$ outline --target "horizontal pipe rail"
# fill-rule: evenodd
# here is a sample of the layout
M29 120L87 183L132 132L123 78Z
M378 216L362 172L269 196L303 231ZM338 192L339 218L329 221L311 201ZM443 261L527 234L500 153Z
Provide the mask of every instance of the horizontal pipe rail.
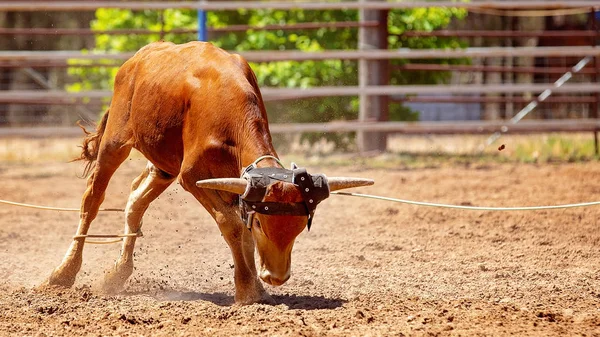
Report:
M81 128L77 127L67 127L53 126L49 127L41 126L36 127L0 127L0 138L37 138L60 137L70 138L83 136Z
M168 34L197 34L199 29L176 29L160 31L145 29L125 29L103 30L96 30L88 28L8 28L0 27L0 35L48 35L52 36L73 35L124 35L133 34L137 35ZM358 22L352 21L342 21L340 22L310 22L290 24L276 24L260 26L250 25L233 25L217 28L207 27L207 31L215 33L226 32L244 32L248 30L299 30L329 28L348 28L375 27L379 25L379 22L375 21Z
M569 83L557 88L550 84L499 84L477 85L411 85L389 86L372 86L360 87L356 86L334 87L316 87L304 89L296 88L279 88L265 87L261 89L262 95L266 101L290 99L337 96L356 96L360 94L375 95L415 95L448 94L478 94L501 93L511 93L516 94L525 92L539 93L551 87L554 93L593 93L600 92L600 83ZM70 92L55 90L13 90L9 91L0 91L0 103L4 104L23 103L31 104L37 101L48 102L53 101L65 104L69 102L82 102L89 100L108 98L112 96L112 91L100 90L76 92Z
M391 102L402 103L454 103L458 104L477 103L529 103L532 98L520 97L500 97L478 96L461 96L443 97L421 96L410 96L400 97L390 96ZM29 105L50 105L73 106L85 105L89 109L93 106L100 111L103 103L102 99L95 98L91 99L53 98L38 99L18 98L4 100L0 98L0 104ZM595 96L558 96L547 98L544 102L545 104L558 103L594 103L598 102ZM264 101L275 101L282 100L297 99L297 97L287 96L267 96Z
M138 1L134 2L110 1L77 2L65 1L49 1L45 2L33 1L0 1L0 11L91 11L101 8L116 8L138 10L185 9L199 9L211 11L216 11L244 9L272 9L289 10L294 9L315 10L368 9L377 10L440 7L475 9L560 9L589 8L598 8L600 4L595 0L552 1L534 0L514 0L508 1L497 0L493 1L474 1L466 2L444 1L424 1L362 2L350 1L330 2L326 1L314 2L278 1L256 2L234 1L213 1L209 2L193 1Z
M587 37L591 38L595 37L597 33L595 31L587 30L568 30L554 31L550 30L540 31L512 31L502 30L498 31L488 30L437 30L433 31L408 31L398 34L388 34L393 36L416 37L476 37L499 38L503 38L510 37L515 38L538 37Z
M374 86L358 87L354 86L340 87L317 87L305 89L287 88L264 88L260 91L268 98L275 97L273 98L292 96L299 98L310 97L345 96L355 96L360 94L375 95L415 95L438 94L442 93L451 94L497 93L520 93L527 92L538 93L554 86L548 84L491 84L487 85L417 85L395 86ZM553 88L553 92L558 93L571 93L594 92L600 91L600 83L583 83L579 84L566 84L558 88Z
M340 132L375 131L410 135L441 134L489 134L497 132L520 134L535 133L570 132L600 132L600 119L582 119L578 120L568 119L566 120L525 120L513 125L506 121L472 121L450 122L373 122L341 121L320 123L271 124L270 129L273 134L286 134L310 132L331 133ZM64 137L82 137L83 133L79 127L0 127L0 138L24 137L29 138Z
M413 37L477 37L500 38L513 37L513 38L536 37L585 37L592 38L596 36L596 32L587 30L545 31L469 31L456 30L452 31L440 30L431 32L421 31L408 31L398 34L389 33L390 36ZM128 29L96 30L88 28L12 28L0 27L0 35L48 35L52 36L71 35L97 35L101 34L110 35L124 35L133 34L140 35L165 34L195 34L199 31L196 29L174 29L161 31L145 29ZM249 25L232 25L224 27L207 27L207 32L243 32L249 30L290 30L330 28L347 28L376 27L379 23L375 21L359 22L311 22L291 24L277 24L261 26Z
M529 74L533 73L538 74L559 74L561 75L571 70L571 67L524 67L516 66L512 67L500 66L476 65L459 65L437 64L427 64L411 63L413 64L397 65L391 65L392 69L408 71L451 71L474 72L490 72L513 73L522 73ZM577 73L584 74L596 74L596 70L588 67L581 70Z
M93 62L89 63L73 62L67 62L67 60L62 61L24 61L18 62L14 61L4 62L0 61L0 68L9 68L13 69L22 68L41 68L45 69L52 68L61 68L80 67L87 68L100 67L104 68L111 67L115 67L117 68L121 66L123 62L122 60L113 60L113 62Z
M592 38L596 36L596 32L588 30L540 31L493 31L471 30L437 30L435 31L408 31L398 34L388 34L393 36L414 37L477 37L500 38L512 37L514 38L537 37L587 37ZM53 36L62 35L96 35L100 34L111 35L124 35L133 34L140 35L165 34L195 34L199 31L196 29L174 29L161 31L145 29L128 29L96 30L89 28L22 28L0 27L0 35L49 35ZM339 22L309 22L290 24L276 24L260 26L250 25L232 25L224 27L207 27L207 32L241 32L249 30L289 30L331 28L346 28L375 27L380 24L376 21L357 22L353 21L343 21Z
M432 134L490 134L495 132L510 133L538 133L561 132L596 132L600 130L600 119L583 119L581 120L554 120L522 121L518 124L511 124L507 121L472 121L450 122L358 122L354 121L342 122L315 123L274 124L270 126L271 132L284 134L309 132L348 132L359 131L396 133L413 135Z
M443 97L421 96L395 97L391 96L390 98L392 102L399 102L404 103L408 102L415 103L455 103L460 104L475 103L529 103L533 99L525 97L501 97L479 96L461 96ZM597 98L594 96L562 96L552 97L552 96L545 99L543 103L593 103L597 102Z
M441 49L423 49L373 50L331 50L320 52L306 52L294 50L279 51L275 50L263 51L251 51L237 52L249 61L254 62L325 60L333 59L352 60L365 59L369 60L402 58L407 59L467 58L472 57L510 57L525 56L562 57L575 56L579 57L600 55L600 47L594 46L577 46L576 48L572 47L491 47L456 49L445 50ZM134 52L114 53L101 53L97 52L85 53L78 51L0 51L0 62L60 61L71 60L125 60L133 56Z
M563 74L572 69L569 67L524 67L516 66L512 67L500 66L476 65L460 65L438 64L430 64L412 63L401 65L391 65L391 68L404 71L450 71L473 72L490 72L538 74ZM57 68L80 67L88 68L97 67L121 67L122 60L113 60L113 62L100 62L84 63L61 61L36 61L17 62L13 61L4 62L0 61L0 68ZM596 70L587 67L579 71L580 74L596 74Z

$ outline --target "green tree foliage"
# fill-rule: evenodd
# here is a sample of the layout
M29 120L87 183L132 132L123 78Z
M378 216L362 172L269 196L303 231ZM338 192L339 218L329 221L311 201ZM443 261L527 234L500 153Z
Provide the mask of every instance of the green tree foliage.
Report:
M224 49L235 51L262 50L296 50L313 52L336 49L357 49L357 28L324 28L309 30L262 30L258 28L242 32L216 33L210 36L211 42ZM96 49L103 51L134 51L151 42L161 39L160 32L175 29L197 27L196 10L135 11L112 9L98 9L91 27L98 31L117 29L150 29L158 33L147 35L125 35L119 36L100 34L96 35ZM327 60L322 61L251 63L261 86L284 87L300 87L358 85L358 62L353 60ZM397 36L406 30L418 30L429 31L446 27L453 18L463 18L466 14L465 10L440 8L422 8L389 11L389 48L451 48L464 47L454 38L407 38ZM232 12L207 12L207 23L209 27L219 28L239 24L248 24L258 27L277 24L289 24L305 22L325 22L358 21L358 12L354 10L336 10L314 11L294 10L290 11L272 10L240 10ZM358 99L354 97L327 97L266 103L271 122L321 122L345 119L356 119L358 114ZM71 72L83 80L72 89L110 88L116 72L115 67L109 70L81 68L73 68ZM447 80L448 74L421 72L405 72L393 71L390 84L435 84ZM390 117L398 120L415 119L417 115L398 104L391 106ZM180 43L197 39L194 34L168 34L161 37L165 40ZM401 64L412 60L393 60L392 64ZM320 138L324 135L306 135L313 139Z

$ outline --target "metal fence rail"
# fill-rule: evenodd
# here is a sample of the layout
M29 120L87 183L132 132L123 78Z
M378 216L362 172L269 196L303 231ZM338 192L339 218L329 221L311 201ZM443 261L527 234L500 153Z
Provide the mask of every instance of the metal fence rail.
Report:
M61 35L96 35L100 34L113 35L126 35L133 34L137 35L174 34L197 34L199 29L181 29L161 30L137 29L124 29L104 30L100 31L88 28L4 28L0 27L0 35L49 35L54 36ZM207 27L207 32L211 33L232 32L244 32L250 30L303 30L327 28L349 28L372 27L378 26L380 22L374 21L359 22L353 21L339 21L337 22L308 22L289 24L277 24L260 26L250 25L231 25L224 27Z
M600 119L583 119L579 120L527 120L517 124L511 124L505 121L472 121L450 122L375 122L341 121L322 123L271 124L269 127L271 132L275 134L286 134L310 132L328 133L337 132L374 131L386 132L410 135L425 135L480 134L488 135L495 132L524 134L531 133L572 132L600 132ZM0 138L22 137L31 138L56 137L82 137L82 130L78 127L15 127L13 128L0 128Z
M247 25L237 25L207 29L213 32L243 32L250 29L263 30L281 30L333 28L359 28L358 50L329 50L321 52L305 52L293 50L246 51L238 53L251 62L343 60L359 61L359 85L342 87L284 88L261 88L265 101L334 96L359 96L361 101L373 98L384 98L392 102L478 103L493 104L523 104L528 102L530 95L549 90L564 95L550 98L545 102L589 104L582 116L597 116L600 99L600 45L600 31L597 26L586 31L568 30L546 31L517 31L514 26L504 31L409 31L396 35L405 38L436 37L485 38L499 39L537 37L564 39L576 37L590 45L553 47L487 47L456 49L386 49L387 45L364 49L364 36L359 32L382 30L390 36L386 25L363 15L366 11L380 11L429 7L463 8L475 13L508 16L540 16L586 14L591 18L600 7L600 2L596 0L553 1L537 0L472 0L468 2L441 1L196 1L0 1L0 11L93 11L99 8L115 8L137 10L189 9L215 11L274 9L283 10L359 10L361 19L356 22L309 22L259 27ZM464 71L502 74L513 78L517 74L544 74L546 79L563 74L569 70L567 63L553 62L593 56L596 64L582 70L575 81L586 80L591 83L570 83L558 88L551 84L429 85L382 85L364 80L365 66L388 60L411 59L425 60L467 58L476 60L474 65L413 64L386 66L386 71ZM501 131L506 124L502 121L485 122L435 123L365 122L374 118L360 111L362 122L338 122L294 125L276 124L271 126L273 133L316 132L370 132L419 134L491 133ZM5 80L17 73L14 69L84 67L118 67L135 53L103 53L62 50L64 51L0 51L0 71L6 71ZM26 104L39 108L43 105L52 105L53 113L64 112L57 104L79 111L98 108L112 96L112 92L99 90L74 93L58 90L15 90L0 92L0 104L18 105L11 113L20 111L36 116ZM0 28L0 36L32 35L47 36L110 34L184 34L197 33L198 29L180 29L153 31L146 29L128 29L97 32L87 28L9 28ZM575 120L525 121L509 127L509 132L599 132L598 119ZM0 137L15 136L80 136L80 130L76 128L20 128L13 131L0 128ZM550 67L528 66L515 66L514 57L551 59ZM494 58L512 58L510 65L500 66L489 62ZM65 116L72 112L64 109Z
M247 61L254 62L293 61L326 60L334 59L347 60L422 59L469 58L502 57L534 57L538 56L551 57L573 57L600 56L600 46L578 46L577 48L569 47L488 47L457 49L421 49L377 50L330 50L319 52L307 52L292 50L246 51L234 52L243 56ZM18 62L23 63L39 61L65 61L70 60L74 62L78 60L127 60L133 56L134 52L112 53L69 51L0 51L0 64Z
M539 93L551 87L554 93L595 93L600 92L600 83L570 83L557 88L550 84L501 84L448 86L444 85L425 85L375 86L313 87L304 89L298 88L281 88L265 87L260 90L265 101L305 98L339 96L356 96L361 94L374 95L426 95L443 93L448 94L478 94L501 93L520 93L524 92ZM23 104L80 104L85 101L96 100L112 97L112 91L99 90L95 91L69 92L56 90L14 90L10 91L0 91L0 103Z
M270 128L272 132L277 133L330 132L374 131L414 135L433 134L490 134L495 132L510 133L520 133L577 132L600 132L600 119L583 119L581 120L527 120L517 124L511 124L505 121L472 121L450 122L360 122L356 121L321 123L274 124Z
M468 2L442 1L390 1L374 2L340 1L336 2L324 1L277 1L255 2L233 1L212 1L208 2L194 1L175 1L171 2L143 1L130 2L114 1L74 2L64 1L43 2L35 1L0 1L0 11L89 11L101 8L114 8L138 10L185 9L197 9L213 11L236 10L241 8L248 9L277 9L282 10L301 9L308 10L361 9L378 10L432 7L444 7L489 10L504 10L525 9L529 10L542 9L556 9L563 10L567 9L598 8L600 4L594 0L554 1L532 0L513 1L508 0L482 1L475 0Z

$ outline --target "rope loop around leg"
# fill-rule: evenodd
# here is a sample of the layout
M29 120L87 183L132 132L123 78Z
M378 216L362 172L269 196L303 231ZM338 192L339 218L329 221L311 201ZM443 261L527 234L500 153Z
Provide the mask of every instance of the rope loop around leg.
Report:
M112 235L108 234L96 234L76 235L72 238L75 240L84 239L86 244L109 244L122 242L124 238L131 237L143 237L143 234L140 229L137 233L123 234ZM96 238L107 239L118 238L115 240L102 241L94 240L86 240L89 238Z

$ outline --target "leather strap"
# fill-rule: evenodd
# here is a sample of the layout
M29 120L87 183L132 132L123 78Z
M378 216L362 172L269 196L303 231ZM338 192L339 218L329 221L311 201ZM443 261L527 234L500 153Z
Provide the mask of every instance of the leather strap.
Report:
M321 201L329 197L329 187L325 175L310 175L305 168L299 168L295 166L290 170L275 167L257 168L254 164L247 167L241 176L248 181L249 186L244 195L240 197L240 206L241 216L249 229L251 228L251 223L254 213L258 213L268 215L281 215L308 216L307 228L310 230L316 207ZM303 200L301 203L293 203L263 202L269 185L278 181L295 184L300 190Z

